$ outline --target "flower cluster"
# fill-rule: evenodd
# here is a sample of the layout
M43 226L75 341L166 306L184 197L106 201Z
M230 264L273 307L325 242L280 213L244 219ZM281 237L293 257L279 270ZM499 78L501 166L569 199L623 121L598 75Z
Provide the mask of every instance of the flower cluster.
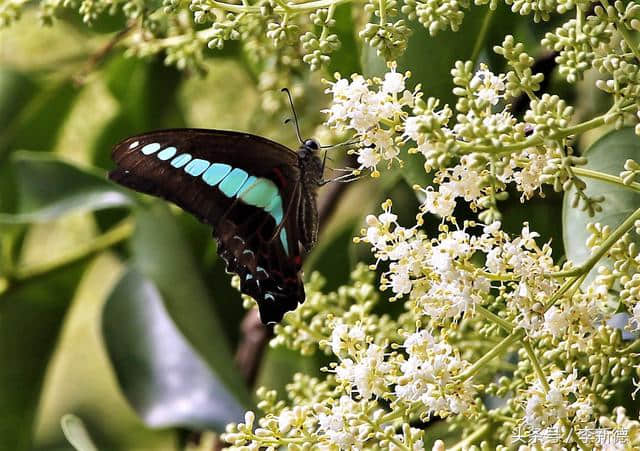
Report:
M532 335L549 332L553 334L566 327L569 320L555 308L544 311L545 300L558 288L559 283L547 275L558 269L551 258L551 248L549 244L539 247L534 239L539 235L525 225L520 236L512 238L502 231L498 222L483 227L479 233L471 232L478 227L473 223L467 223L463 229L450 230L444 223L440 228L442 232L437 238L430 238L420 231L418 225L408 229L399 225L388 200L382 206L384 212L377 217L372 215L367 217L367 228L362 230L362 236L357 240L371 244L375 256L379 262L389 262L389 270L381 276L381 290L391 288L396 298L407 295L414 306L414 312L420 316L426 315L433 321L441 321L458 318L466 314L473 314L475 307L486 303L492 288L498 290L505 304L505 311L517 325L526 329ZM425 202L427 211L431 211L432 201L428 190ZM472 263L480 259L486 263L482 266Z
M475 210L480 210L480 219L488 224L501 218L498 201L508 197L507 190L511 185L520 192L523 201L541 193L545 184L551 185L556 192L575 189L576 205L592 214L600 209L601 198L586 195L584 181L570 168L586 164L587 159L575 154L570 137L573 132L582 129L581 125L571 126L574 109L558 96L545 94L539 97L534 93L539 89L543 76L532 72L533 59L525 53L524 46L508 35L501 46L496 46L495 51L504 56L512 70L497 75L484 65L474 72L472 62L458 62L452 71L457 99L455 110L433 98L424 98L419 84L412 92L404 88L409 74L397 74L395 66L381 79L366 80L357 74L349 80L339 78L326 89L332 96L332 104L327 113L326 125L342 132L351 131L358 140L357 156L360 166L353 171L370 170L375 177L381 162L397 161L404 146L409 147L409 153L422 153L426 172L432 172L436 186L419 187L426 199L423 210L445 217L451 216L457 200L462 199ZM630 102L632 85L625 81L628 88L614 92L615 103L602 119L623 126L622 119L638 108ZM529 107L520 121L505 107L507 101L523 94L530 97ZM617 73L611 65L610 70L615 79Z
M587 390L586 379L578 379L576 370L570 374L565 374L556 368L551 373L547 381L537 381L527 389L525 395L526 403L524 407L524 422L531 428L541 428L556 427L564 429L567 424L583 426L592 426L594 422L593 414L594 414L593 406L589 398L583 394Z
M351 80L339 78L334 82L330 82L330 87L325 91L333 96L332 107L325 111L329 115L325 124L341 133L347 130L355 132L360 140L360 147L357 160L360 165L356 171L371 170L374 175L379 175L377 167L383 160L390 166L393 161L400 161L398 157L402 141L393 125L407 116L406 108L412 108L419 97L417 89L413 92L405 88L405 81L409 74L396 73L396 65L390 65L390 70L383 79L365 80L361 75L354 75Z

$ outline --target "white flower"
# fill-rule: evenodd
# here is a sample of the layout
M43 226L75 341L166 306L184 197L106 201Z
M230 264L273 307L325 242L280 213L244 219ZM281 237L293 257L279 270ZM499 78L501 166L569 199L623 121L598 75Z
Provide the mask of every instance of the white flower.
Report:
M376 152L374 147L365 147L360 150L359 155L357 159L358 163L364 168L370 169L374 169L380 161L380 155Z
M355 416L356 402L347 396L342 396L328 414L323 412L318 415L318 424L319 422L318 432L326 436L328 440L342 449L352 449L352 447L361 448L358 444L358 430L350 426L350 418Z
M420 137L421 117L419 116L410 116L405 120L404 127L404 136L405 136L417 142L418 142Z
M392 274L391 279L391 284L393 292L401 295L409 293L411 291L412 285L411 281L409 278L408 274Z
M403 362L400 368L402 374L395 388L395 392L398 397L412 403L417 402L421 403L426 412L445 417L451 414L463 413L472 405L475 395L475 388L468 379L460 382L457 376L470 364L460 359L453 351L451 346L434 338L431 334L421 332L410 335L405 339L404 347L409 356L407 360Z
M496 105L502 97L502 93L506 88L504 81L505 77L504 75L497 76L487 69L487 65L481 65L481 69L476 72L470 83L470 87L475 90L477 96L480 100L489 102L492 105Z
M634 307L632 312L632 316L629 321L632 327L633 332L634 331L640 331L640 302L638 302Z
M565 333L569 323L564 312L557 308L558 307L553 306L547 310L544 315L544 327L555 337L560 337Z
M403 74L396 72L394 67L391 72L385 73L384 81L382 87L382 91L386 93L398 93L402 92L405 88L405 79Z

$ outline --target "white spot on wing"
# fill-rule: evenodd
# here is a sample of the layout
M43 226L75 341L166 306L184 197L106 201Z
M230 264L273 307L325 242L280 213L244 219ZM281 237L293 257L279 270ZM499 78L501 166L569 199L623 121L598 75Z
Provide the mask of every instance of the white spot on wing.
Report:
M134 141L136 142L131 143L129 147L129 149L132 149L138 146L141 143L138 141Z

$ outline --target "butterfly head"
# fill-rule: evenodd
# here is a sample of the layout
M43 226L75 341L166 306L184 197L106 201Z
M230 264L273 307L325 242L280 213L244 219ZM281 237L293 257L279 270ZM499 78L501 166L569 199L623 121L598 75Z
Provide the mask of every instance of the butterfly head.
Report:
M319 150L320 147L316 141L312 139L308 139L303 142L301 147L302 147L306 150L312 152Z

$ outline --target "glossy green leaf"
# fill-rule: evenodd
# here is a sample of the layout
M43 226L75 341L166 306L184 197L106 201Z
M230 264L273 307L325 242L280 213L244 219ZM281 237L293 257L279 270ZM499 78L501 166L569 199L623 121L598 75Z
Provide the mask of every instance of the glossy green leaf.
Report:
M3 132L0 136L0 157L16 149L23 149L47 151L53 148L57 139L63 124L69 114L80 89L69 80L64 80L54 84L45 84L43 89L38 92L6 125Z
M33 430L37 407L46 369L57 339L63 320L74 294L76 286L84 270L85 262L81 261L71 266L64 267L10 287L0 298L0 403L2 410L0 417L0 449L5 450L19 451L32 449Z
M601 205L603 210L590 218L586 212L570 207L575 193L574 189L564 195L563 216L563 229L564 245L567 257L577 265L581 264L590 257L590 251L586 246L586 242L590 234L586 229L588 223L599 223L603 225L608 225L613 229L621 223L635 210L640 207L640 194L626 187L587 178L582 178L587 184L586 193L590 196L604 196L605 200ZM588 159L588 163L585 168L617 176L623 170L624 162L628 159L636 159L640 153L640 139L634 132L632 128L624 128L607 134L594 143L585 154ZM593 268L587 282L595 276L597 268Z
M27 76L17 71L2 67L0 70L0 130L2 130L1 136L4 136L7 127L12 119L19 114L22 109L37 92L38 88L37 83Z
M131 126L140 132L159 127L164 124L167 117L173 114L178 107L176 102L177 90L182 74L174 68L166 66L161 58L156 58L151 61L143 61L138 59L126 58L122 55L117 55L109 64L106 70L106 79L107 85L112 94L120 104L122 111L130 122Z
M357 220L353 219L347 221L338 227L329 234L323 234L317 246L309 256L305 264L306 272L310 274L311 271L319 271L326 279L325 291L335 290L341 285L348 282L350 272L354 263L349 258L349 249L354 246L353 237L357 231L356 226L362 223L362 218L358 218Z
M562 255L562 249L560 245L562 241L562 227L558 220L562 214L563 208L562 204L563 200L561 195L550 190L546 190L544 198L536 197L523 203L520 200L521 193L516 192L512 192L508 200L499 203L498 206L503 216L502 222L503 230L513 235L520 234L524 223L528 222L531 230L540 234L539 243L552 242L552 246L554 250L553 258L560 258Z
M73 212L85 212L108 208L127 206L133 203L130 194L108 181L103 173L89 169L78 167L49 154L22 151L14 155L13 162L18 188L18 206L16 214L0 213L0 223L46 222Z
M204 274L190 251L189 246L178 225L176 219L162 203L156 203L151 209L139 209L136 216L136 231L131 242L134 266L146 277L153 281L162 294L167 310L181 332L212 369L220 379L236 396L242 403L248 404L249 397L242 379L234 368L232 352L222 328L222 322L216 304L230 301L222 297L218 297L216 292L209 293L203 280Z
M420 154L407 154L403 161L405 165L399 170L400 174L405 181L411 188L415 185L418 185L422 187L430 186L433 182L433 178L434 172L427 173L424 168L425 158Z
M190 429L209 429L221 431L227 423L242 420L244 409L220 378L197 353L178 329L165 308L165 299L155 284L133 268L125 274L110 295L103 313L103 334L108 352L124 394L146 424L152 427L173 427L180 426ZM179 267L174 267L175 272L179 272ZM212 343L221 347L222 343ZM228 368L232 362L226 362Z
M107 124L92 144L93 164L99 167L108 168L113 167L110 157L113 146L126 137L156 129L181 127L185 125L177 98L182 74L174 68L165 66L159 57L150 62L132 58L126 58L120 53L112 59L105 69L107 87L119 105L119 111Z
M331 60L329 64L328 69L331 74L339 72L346 76L356 73L362 73L360 62L359 47L355 37L356 30L353 18L352 8L352 4L346 3L336 7L334 17L336 24L332 27L331 32L337 34L341 44L339 49L331 54Z
M257 379L256 386L263 386L275 390L282 395L286 392L286 385L290 383L296 373L302 373L314 376L320 376L320 362L323 357L320 353L310 356L302 356L297 352L280 346L275 348L269 347L266 349Z
M71 414L67 414L62 417L60 421L62 430L63 430L64 434L67 439L77 451L97 451L97 448L93 442L82 420L78 417Z

